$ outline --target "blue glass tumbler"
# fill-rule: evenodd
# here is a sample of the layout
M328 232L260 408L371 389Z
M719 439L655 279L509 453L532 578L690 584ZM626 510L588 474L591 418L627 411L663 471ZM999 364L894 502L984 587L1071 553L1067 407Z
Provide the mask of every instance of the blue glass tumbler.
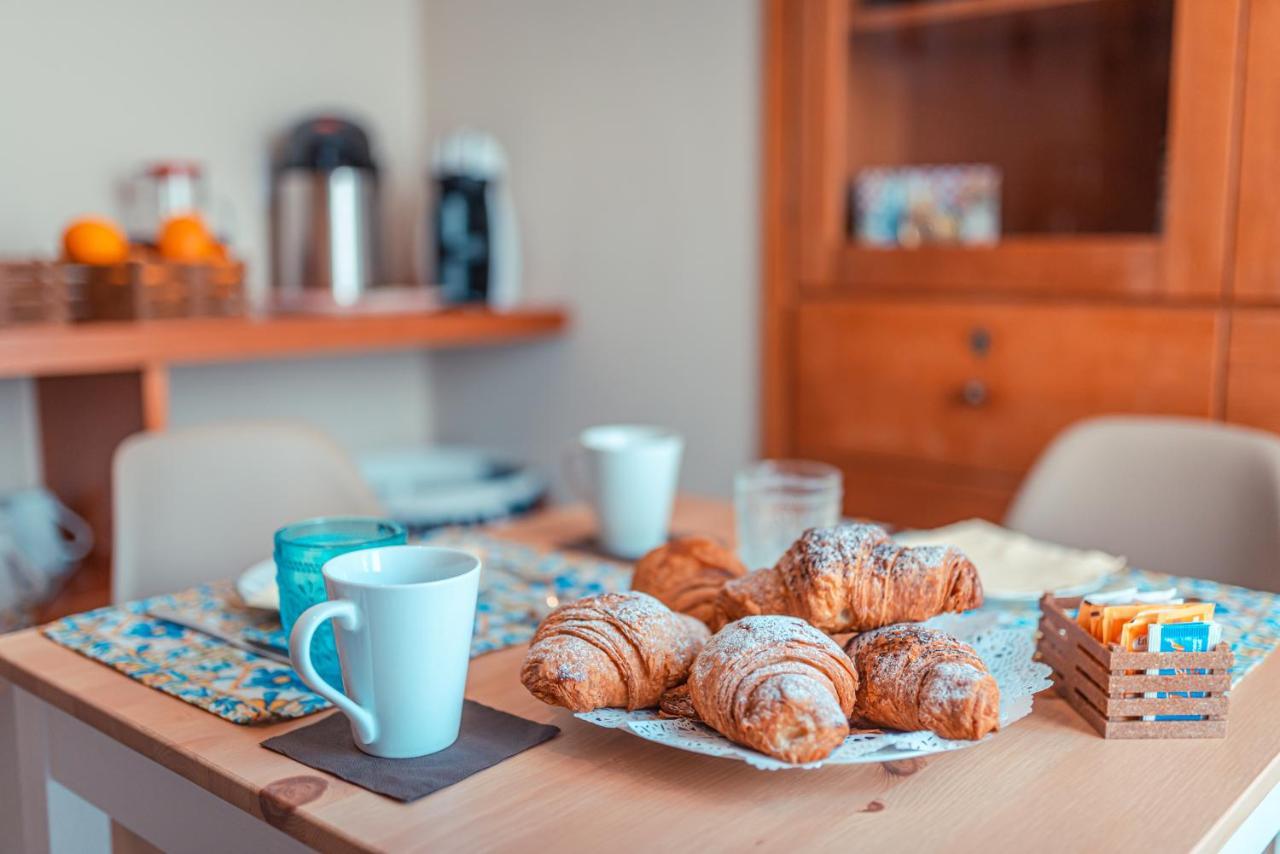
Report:
M321 568L331 558L348 552L375 547L406 544L407 530L397 523L384 519L356 517L328 517L302 521L279 529L274 536L274 558L280 603L281 622L287 636L298 617L308 608L327 599ZM312 660L318 672L328 682L340 690L343 686L331 621L326 623L315 634L311 649Z

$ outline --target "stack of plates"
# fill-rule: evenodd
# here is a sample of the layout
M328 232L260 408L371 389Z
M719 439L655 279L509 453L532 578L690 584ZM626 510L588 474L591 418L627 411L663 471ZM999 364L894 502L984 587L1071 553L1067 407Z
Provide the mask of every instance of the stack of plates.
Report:
M390 516L416 533L444 526L488 523L524 513L540 502L547 492L547 479L534 469L485 451L457 447L419 447L366 454L360 460L360 469Z

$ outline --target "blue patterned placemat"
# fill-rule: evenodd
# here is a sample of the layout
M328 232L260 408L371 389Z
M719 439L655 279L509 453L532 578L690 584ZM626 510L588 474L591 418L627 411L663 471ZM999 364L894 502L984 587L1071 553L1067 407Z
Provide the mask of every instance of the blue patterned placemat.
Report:
M329 707L326 701L308 690L289 666L236 648L206 635L146 614L157 605L207 623L215 623L222 632L270 644L283 652L288 646L276 614L244 607L229 581L65 617L44 627L45 636L152 687L239 724L259 724L299 717ZM543 617L559 602L628 586L630 570L620 564L534 549L463 530L442 530L428 539L433 543L466 549L480 556L483 562L472 657L528 641Z
M280 635L278 618L251 611L238 603L230 583L202 586L176 594L159 596L62 618L43 628L45 636L158 690L240 724L264 723L298 717L328 707L327 701L309 691L289 666L239 649L211 637L147 615L147 610L157 605L217 622L221 630L239 633L251 627Z

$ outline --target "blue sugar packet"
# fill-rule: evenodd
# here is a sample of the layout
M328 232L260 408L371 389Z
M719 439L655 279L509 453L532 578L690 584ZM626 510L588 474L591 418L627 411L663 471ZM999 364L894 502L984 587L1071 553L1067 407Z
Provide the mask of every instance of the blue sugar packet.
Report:
M1221 626L1215 622L1190 622L1186 623L1154 624L1149 626L1147 634L1148 650L1152 652L1208 652L1218 645L1221 638ZM1205 697L1204 692L1156 692L1153 696L1158 698L1175 697ZM1198 720L1203 716L1193 715L1155 715L1154 720ZM1174 675L1179 672L1175 669L1161 669L1156 672L1162 675ZM1208 673L1203 669L1195 669L1186 672L1197 674Z

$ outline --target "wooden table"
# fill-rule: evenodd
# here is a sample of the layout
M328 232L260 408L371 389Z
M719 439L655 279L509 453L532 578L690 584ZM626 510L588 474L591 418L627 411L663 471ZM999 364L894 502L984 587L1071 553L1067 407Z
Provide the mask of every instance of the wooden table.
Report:
M468 697L563 729L560 737L410 805L401 805L267 751L258 742L310 720L253 729L232 725L53 644L32 630L0 638L0 826L7 835L26 817L24 850L90 850L86 841L106 838L108 813L120 824L116 836L136 842L136 834L167 850L295 850L300 842L327 850L630 850L856 849L863 850L1260 850L1280 827L1280 656L1270 656L1234 691L1229 736L1223 741L1103 741L1063 701L1042 693L1032 715L981 746L910 762L759 772L742 763L668 750L618 731L597 728L534 700L517 681L523 647L486 655L472 662ZM548 547L582 538L591 525L581 509L555 510L497 530L497 534ZM729 533L730 512L722 503L683 499L677 509L676 530Z

